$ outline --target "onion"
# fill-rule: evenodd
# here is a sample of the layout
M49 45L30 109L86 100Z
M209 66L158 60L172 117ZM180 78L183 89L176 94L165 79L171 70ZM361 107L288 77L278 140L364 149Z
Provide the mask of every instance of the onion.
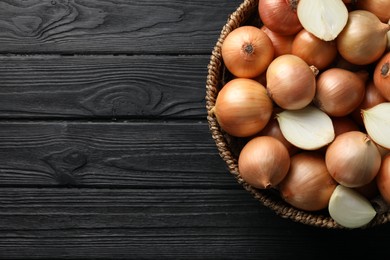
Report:
M350 188L359 187L365 185L372 181L378 173L381 163L381 156L375 143L371 140L367 134L359 131L350 131L337 136L336 136L335 140L330 144L326 151L325 159L327 168L331 176L339 183L347 187L352 187Z
M270 64L266 72L267 90L272 100L280 107L286 109L292 109L294 110L303 108L309 104L310 104L314 97L316 89L316 84L315 75L309 65L303 60L295 55L285 54L274 59Z
M215 106L212 110L221 128L231 135L239 137L245 137L253 135L263 129L270 119L273 109L273 105L271 100L268 96L265 87L255 80L243 78L236 78L225 84L225 85L217 95Z
M345 4L340 0L300 0L298 4L297 10L297 14L300 21L304 29L305 29L319 38L326 41L332 41L338 36L345 26L347 22L348 18L348 10Z
M317 87L314 102L319 108L331 116L345 116L355 110L363 100L365 92L365 85L368 78L368 73L356 73L346 70L338 68L331 68L319 74L316 85Z
M282 133L278 122L276 118L274 117L275 118L271 118L265 128L256 135L261 136L271 136L277 139L282 142L289 152L290 156L298 152L299 149L291 143L284 137Z
M342 32L339 35L336 40L338 50L342 57L354 64L361 65L366 65L377 61L383 54L387 45L387 33L390 29L390 25L380 21L379 18L372 13L364 10L356 10L349 12L349 16L348 21Z
M291 35L295 34L301 30L302 26L299 22L296 11L299 0L260 0L258 6L258 10L260 18L264 25L268 27L271 30L277 33L287 35Z
M369 11L376 15L381 21L385 23L389 21L390 17L390 1L388 0L358 0L357 3L357 9L361 9Z
M311 33L304 29L296 35L293 42L292 47L291 53L303 59L307 64L315 66L316 68L320 70L324 69L330 65L335 59L337 55L337 47L335 41L326 41L322 40L315 36Z
M271 40L273 44L274 50L274 57L276 57L280 56L284 54L291 54L292 49L292 45L294 38L295 35L283 35L275 32L271 30L267 27L266 26L262 26L262 30L266 33Z
M287 175L278 186L282 198L287 202L295 207L303 210L314 211L323 209L327 207L331 195L337 185L330 175L326 167L323 156L315 152L302 152L291 157L290 165L290 169Z
M254 26L241 26L230 32L222 43L221 52L224 63L228 70L237 77L253 78L259 75L266 70L267 67L274 57L274 51L272 43L270 39L264 31Z
M255 188L264 189L274 188L276 186L284 179L288 171L290 164L290 156L285 146L280 141L273 137L267 136L259 136L249 140L247 144L244 146L239 155L238 164L239 172L242 179Z
M366 109L362 109L362 114L364 125L370 138L379 145L387 149L390 149L390 122L389 118L390 112L390 102L383 102L373 107Z
M342 185L337 185L330 199L328 209L330 216L340 225L347 228L357 228L365 226L373 220L377 213L370 201L354 189L346 187Z
M379 192L386 203L390 204L390 154L389 154L384 157L382 162L381 167L377 175L376 182Z
M334 130L331 118L325 113L319 109L309 104L307 107L299 110L286 110L276 114L277 119L284 137L291 143L297 147L306 150L315 150L324 147L333 141L335 136Z
M390 101L390 52L387 52L379 61L376 65L375 68L373 78L376 87L383 97L388 101Z

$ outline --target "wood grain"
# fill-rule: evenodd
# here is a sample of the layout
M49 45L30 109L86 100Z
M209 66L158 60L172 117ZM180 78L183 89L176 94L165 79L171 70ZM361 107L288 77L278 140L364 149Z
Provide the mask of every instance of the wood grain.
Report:
M379 241L384 241L389 230L389 226L367 230L350 230L338 231L314 228L283 219L261 205L242 190L210 189L206 190L190 189L115 189L28 189L0 188L0 259L54 259L212 259L271 259L292 258L298 255L305 259L331 259L337 252L337 256L350 257L370 253L374 256L387 255L387 247L378 247Z
M145 0L141 1L133 0L33 0L26 1L19 0L1 0L0 5L0 53L115 53L139 54L144 53L164 54L171 53L210 53L229 14L235 10L242 1L239 0L208 1L210 0L182 1L175 1L163 0L155 1Z
M219 156L206 123L193 121L184 122L81 122L77 121L73 122L64 121L58 122L35 121L33 122L0 122L0 186L46 186L61 185L74 186L139 187L201 187L205 188L220 187L238 187L234 178L228 173L226 165Z
M209 55L173 56L74 56L68 57L55 55L45 56L14 56L0 56L0 117L7 118L35 117L44 118L91 118L95 117L112 119L125 118L205 118L206 112L205 105L207 66L209 59Z

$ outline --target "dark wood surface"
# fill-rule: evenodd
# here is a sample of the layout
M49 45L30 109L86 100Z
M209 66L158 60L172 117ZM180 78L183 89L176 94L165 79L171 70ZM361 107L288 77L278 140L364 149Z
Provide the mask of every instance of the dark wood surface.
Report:
M212 49L227 18L241 4L240 0L196 0L192 1L158 0L0 0L0 259L7 259L250 259L307 259L362 256L366 255L384 260L389 253L386 244L390 243L390 225L385 225L367 230L329 230L308 226L282 218L258 202L235 181L219 156L207 124L204 97L208 63Z

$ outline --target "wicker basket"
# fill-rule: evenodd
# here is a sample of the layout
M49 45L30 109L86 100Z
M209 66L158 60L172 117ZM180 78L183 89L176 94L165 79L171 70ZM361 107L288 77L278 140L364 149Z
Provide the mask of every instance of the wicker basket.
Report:
M297 209L283 201L277 192L270 190L260 190L251 186L242 179L239 172L237 161L240 150L245 142L245 140L230 136L221 129L215 117L211 111L215 104L216 98L220 89L230 78L229 72L225 69L221 54L221 47L224 40L231 31L240 26L247 24L261 26L261 22L258 15L258 0L245 0L241 4L229 17L226 24L222 29L218 40L212 52L208 67L208 73L206 85L206 106L208 113L207 119L211 133L221 157L226 163L230 172L244 188L265 206L274 211L277 215L300 223L317 227L332 229L344 229L331 218L326 210L318 212L309 212ZM362 228L369 228L387 223L390 219L390 212L387 205L380 199L372 201L378 213L374 220Z

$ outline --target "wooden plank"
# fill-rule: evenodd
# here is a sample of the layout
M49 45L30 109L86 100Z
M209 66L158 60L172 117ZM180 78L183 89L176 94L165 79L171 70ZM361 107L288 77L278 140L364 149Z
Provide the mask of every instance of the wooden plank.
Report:
M210 57L206 55L178 56L77 56L67 57L55 55L39 56L0 56L0 117L13 118L13 117L70 118L102 117L115 119L120 118L132 118L136 117L151 118L161 117L168 118L205 118L206 112L205 105L207 66Z
M213 47L230 13L234 11L242 1L238 0L209 1L209 0L184 1L161 0L157 1L145 0L57 0L1 0L0 5L0 53L111 53L188 53L209 53Z
M84 122L74 121L48 122L44 121L24 122L4 122L0 123L0 186L38 186L59 185L115 187L201 187L205 188L216 187L238 187L235 179L228 173L226 165L219 156L214 142L211 137L207 123L202 121L156 122Z
M299 256L307 259L330 258L336 254L340 256L352 256L366 252L376 256L386 256L388 247L383 246L390 238L390 226L386 225L368 230L359 230L341 231L321 229L302 225L289 220L283 219L261 205L242 190L153 189L114 190L108 189L26 189L0 188L0 259L7 259L87 259L260 259L279 259ZM354 241L350 244L344 241Z

